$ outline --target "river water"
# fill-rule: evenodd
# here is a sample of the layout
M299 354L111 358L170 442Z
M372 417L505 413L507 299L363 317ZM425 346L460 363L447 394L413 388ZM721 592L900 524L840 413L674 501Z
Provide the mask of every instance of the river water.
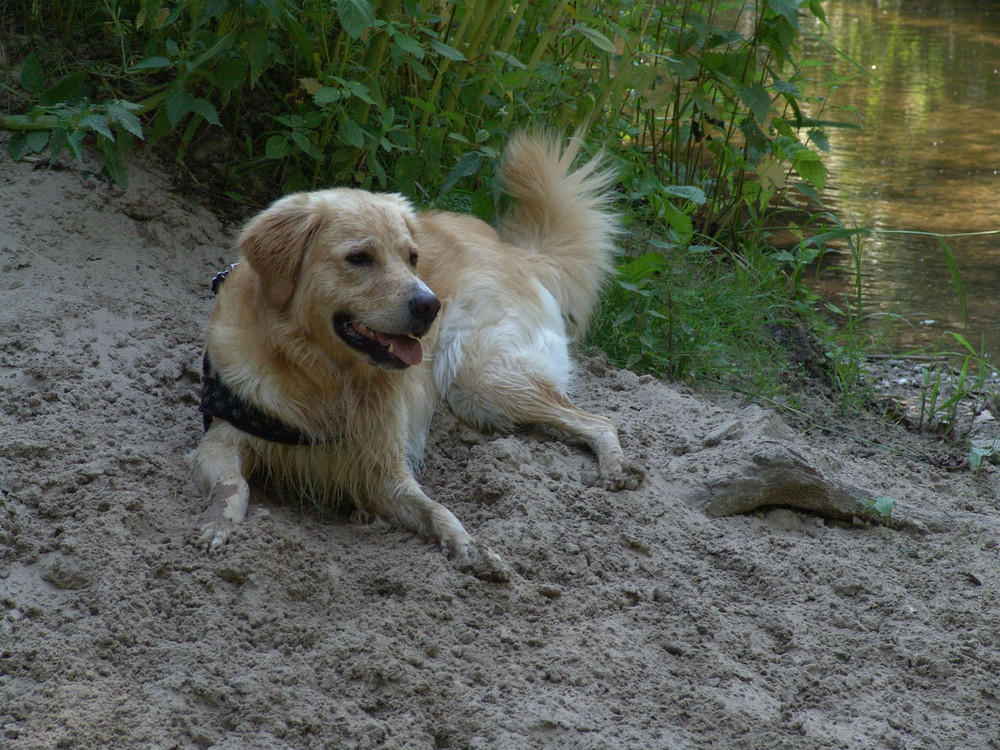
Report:
M944 238L960 272L969 314L966 324L939 239L915 234L894 234L893 229L954 235L1000 230L1000 2L965 0L828 0L824 5L829 26L815 25L819 35L851 61L840 58L818 41L807 42L806 56L831 60L834 73L845 76L827 96L823 118L862 124L861 130L829 128L830 150L826 158L829 174L825 201L844 223L874 228L874 235L861 240L863 311L874 322L896 322L884 344L897 353L917 348L928 354L944 346L956 348L946 331L961 333L975 348L984 347L995 367L1000 361L1000 234ZM853 278L848 274L822 273L818 287L825 297L842 302L845 294L853 295ZM817 84L813 94L825 91L824 76L814 72ZM850 265L843 255L838 263Z

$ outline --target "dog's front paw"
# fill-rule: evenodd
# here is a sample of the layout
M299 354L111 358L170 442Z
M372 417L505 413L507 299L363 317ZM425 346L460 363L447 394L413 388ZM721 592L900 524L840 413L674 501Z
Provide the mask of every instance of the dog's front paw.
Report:
M217 551L226 544L236 525L231 521L224 518L207 520L203 523L199 534L194 540L195 546L210 554Z
M470 538L460 540L453 540L442 542L442 547L446 552L448 558L456 563L460 569L482 580L495 583L508 583L514 575L513 569L497 554L486 547L477 544Z
M601 485L609 491L633 490L637 489L645 477L645 469L623 457L610 461L600 467Z

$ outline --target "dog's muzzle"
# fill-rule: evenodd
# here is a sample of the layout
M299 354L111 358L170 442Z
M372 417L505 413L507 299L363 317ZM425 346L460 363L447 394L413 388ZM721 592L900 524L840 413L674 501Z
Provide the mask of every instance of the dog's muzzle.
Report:
M339 313L334 316L334 329L340 338L351 347L366 354L375 364L392 369L401 369L422 363L423 354L420 338L429 331L441 308L440 300L430 291L423 288L414 293L407 303L410 319L408 330L401 333L386 332L373 330L346 313Z

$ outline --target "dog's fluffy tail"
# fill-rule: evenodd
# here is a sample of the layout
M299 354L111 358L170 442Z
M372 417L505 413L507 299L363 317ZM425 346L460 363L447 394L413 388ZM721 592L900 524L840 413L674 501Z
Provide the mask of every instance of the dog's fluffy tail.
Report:
M539 253L538 273L541 281L558 302L568 322L568 332L575 338L583 338L603 285L612 272L618 221L606 208L614 175L599 156L574 170L571 165L580 148L579 140L574 139L565 151L561 150L558 140L550 135L523 133L513 136L507 147L500 175L504 191L517 202L500 224L500 234L505 241Z

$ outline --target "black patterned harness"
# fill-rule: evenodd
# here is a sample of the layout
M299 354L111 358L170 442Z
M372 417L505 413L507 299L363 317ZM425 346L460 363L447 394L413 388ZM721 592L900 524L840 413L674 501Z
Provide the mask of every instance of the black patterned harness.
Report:
M309 435L296 428L285 423L237 395L220 377L206 352L203 358L201 401L199 411L203 414L204 430L208 430L214 418L222 419L242 431L264 440L291 445L312 445L316 443ZM214 294L218 294L219 289L227 276L237 264L232 264L213 277L211 288Z

